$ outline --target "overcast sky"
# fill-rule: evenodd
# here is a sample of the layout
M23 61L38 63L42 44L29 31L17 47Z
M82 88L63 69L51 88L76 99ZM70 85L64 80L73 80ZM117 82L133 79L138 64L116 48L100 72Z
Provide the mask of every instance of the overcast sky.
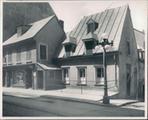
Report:
M76 26L83 16L86 16L95 13L100 12L106 9L107 8L111 8L118 7L124 5L129 4L129 8L130 7L133 24L135 28L142 31L143 30L147 31L146 30L147 22L147 5L148 5L146 0L130 0L118 1L114 1L108 0L110 1L51 1L49 2L52 7L54 10L59 19L60 19L64 20L64 28L67 33L69 31Z

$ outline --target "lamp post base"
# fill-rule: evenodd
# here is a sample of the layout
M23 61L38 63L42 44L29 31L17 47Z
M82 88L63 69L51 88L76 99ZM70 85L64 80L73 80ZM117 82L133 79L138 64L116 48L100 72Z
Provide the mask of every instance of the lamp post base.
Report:
M106 104L110 104L110 101L109 96L103 96L103 103Z

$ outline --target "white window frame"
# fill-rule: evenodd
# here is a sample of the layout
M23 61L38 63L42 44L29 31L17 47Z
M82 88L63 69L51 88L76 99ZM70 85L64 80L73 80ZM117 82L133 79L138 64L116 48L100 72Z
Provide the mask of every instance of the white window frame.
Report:
M8 60L8 64L12 64L12 54L13 52L12 51L9 51L7 52L8 58L7 62Z
M48 60L48 45L44 43L39 43L39 59L43 61ZM40 47L41 45L46 46L46 59L41 59L40 56Z
M78 75L77 73L78 77L77 75L78 80L77 83L79 85L87 85L87 67L86 66L82 67L78 66L80 67L77 67ZM85 80L83 84L82 82L84 81L81 80L80 73L80 69L84 69L85 71L85 77L82 77L84 79L85 78Z
M63 67L62 70L62 81L65 83L63 84L70 85L70 77L69 79L70 73L69 75L70 68L68 67ZM64 70L67 69L68 71L68 77L65 78L64 75Z
M98 68L103 69L103 73L104 73L104 69L103 66L95 66L95 85L104 85L104 77L98 77L97 74L98 71L97 70ZM97 83L97 79L100 79L100 83Z

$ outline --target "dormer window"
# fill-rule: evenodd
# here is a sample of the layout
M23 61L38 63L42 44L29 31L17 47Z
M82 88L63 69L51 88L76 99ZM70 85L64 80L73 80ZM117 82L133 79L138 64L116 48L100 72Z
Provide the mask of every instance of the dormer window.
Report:
M76 46L76 42L75 38L68 36L67 38L63 43L63 45L65 49L65 56L68 57L72 55L75 50Z
M97 35L94 34L90 32L91 33L89 33L84 37L82 39L85 46L86 52L87 55L91 55L92 53L92 51L95 47L97 43Z
M91 32L92 34L98 27L98 22L97 24L94 20L90 19L87 23L87 33Z

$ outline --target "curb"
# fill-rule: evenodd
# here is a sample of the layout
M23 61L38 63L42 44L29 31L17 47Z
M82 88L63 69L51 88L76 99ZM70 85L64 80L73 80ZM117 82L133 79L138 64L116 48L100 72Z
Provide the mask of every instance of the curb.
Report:
M84 103L97 105L111 107L118 107L116 105L110 104L104 104L98 101L87 100L85 99L75 98L67 97L59 96L47 95L49 96L44 95L40 97L48 98L47 99L49 98L50 99L58 99L66 101L77 102L79 102Z
M40 95L36 96L38 95L35 95L31 94L33 95L20 93L18 94L22 95L26 96L24 95L31 97L32 96L33 97L37 96L35 97L42 97L48 99L57 99L65 101L77 102L91 104L103 106L110 107L119 107L117 105L111 104L104 104L100 102L98 101L100 100L96 101L83 99L78 98L66 97L62 96L48 95ZM3 95L14 96L14 97L18 97L18 96L14 94L16 93L9 92L3 92ZM29 98L32 99L36 99L34 98Z

